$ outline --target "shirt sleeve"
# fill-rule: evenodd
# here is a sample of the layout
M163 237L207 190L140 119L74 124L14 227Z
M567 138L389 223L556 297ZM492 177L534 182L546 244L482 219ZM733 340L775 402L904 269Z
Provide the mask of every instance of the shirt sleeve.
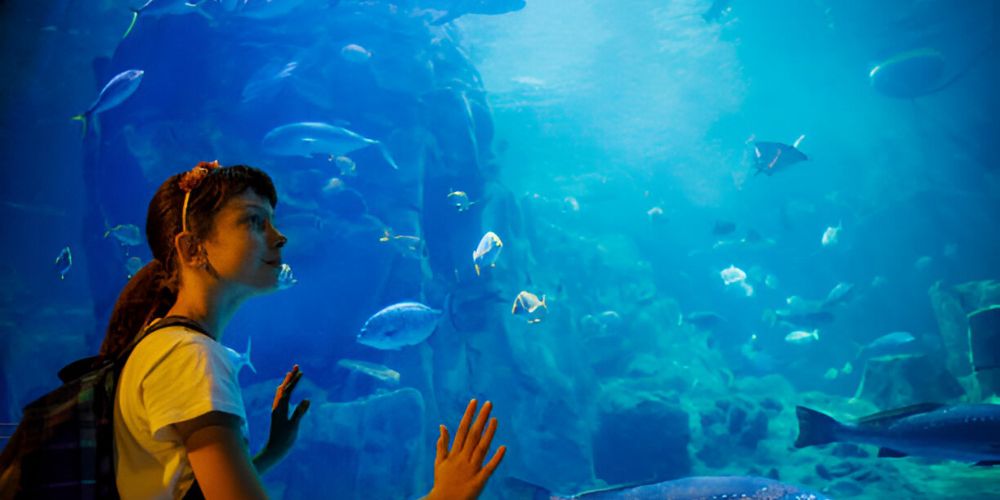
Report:
M155 440L164 441L179 439L172 425L189 420L213 411L225 412L240 417L245 427L246 417L236 371L226 355L224 347L207 338L192 337L179 343L154 367L148 373L141 385L143 400L149 420L150 430Z

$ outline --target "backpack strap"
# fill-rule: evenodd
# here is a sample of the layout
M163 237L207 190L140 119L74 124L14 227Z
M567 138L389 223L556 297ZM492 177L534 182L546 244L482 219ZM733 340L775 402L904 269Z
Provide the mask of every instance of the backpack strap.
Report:
M115 361L119 363L123 363L128 357L137 345L148 335L158 330L174 326L181 326L198 332L210 337L211 336L204 327L192 319L183 316L175 315L171 315L163 318L147 326L143 332L135 338L131 344L123 351Z

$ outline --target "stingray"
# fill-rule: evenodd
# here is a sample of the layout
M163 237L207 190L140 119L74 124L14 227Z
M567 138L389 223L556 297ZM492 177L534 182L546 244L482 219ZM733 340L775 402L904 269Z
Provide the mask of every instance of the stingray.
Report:
M754 162L755 174L765 173L770 176L777 171L783 170L793 164L808 160L808 158L805 154L798 150L798 146L805 137L803 134L791 145L775 142L754 141L754 153L755 157Z
M869 73L869 80L875 90L886 96L903 99L913 99L944 90L962 78L994 49L995 44L989 44L976 56L970 59L969 63L949 77L945 77L947 66L946 60L942 53L934 49L926 48L907 51L895 55L876 65Z

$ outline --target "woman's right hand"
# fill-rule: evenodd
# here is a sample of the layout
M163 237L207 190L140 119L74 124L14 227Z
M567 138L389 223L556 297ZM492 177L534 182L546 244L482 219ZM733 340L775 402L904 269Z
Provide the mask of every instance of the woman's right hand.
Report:
M444 425L440 425L440 435L437 445L434 486L424 500L469 500L477 498L493 473L505 455L506 446L500 446L487 464L482 466L497 428L497 418L490 419L488 427L486 423L493 405L488 401L484 404L474 424L470 425L478 403L474 398L468 405L450 449L448 448L449 436L448 430Z

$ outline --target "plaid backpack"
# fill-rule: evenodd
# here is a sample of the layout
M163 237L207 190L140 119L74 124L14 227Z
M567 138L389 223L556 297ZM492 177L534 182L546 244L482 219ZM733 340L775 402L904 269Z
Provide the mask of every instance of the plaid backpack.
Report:
M151 325L129 345L116 360L102 360L98 355L73 362L59 371L62 386L32 402L24 408L22 419L0 456L0 500L17 499L118 499L114 466L114 400L117 381L127 359L140 340L153 331L176 325L181 325L208 335L202 327L185 317L171 316Z

